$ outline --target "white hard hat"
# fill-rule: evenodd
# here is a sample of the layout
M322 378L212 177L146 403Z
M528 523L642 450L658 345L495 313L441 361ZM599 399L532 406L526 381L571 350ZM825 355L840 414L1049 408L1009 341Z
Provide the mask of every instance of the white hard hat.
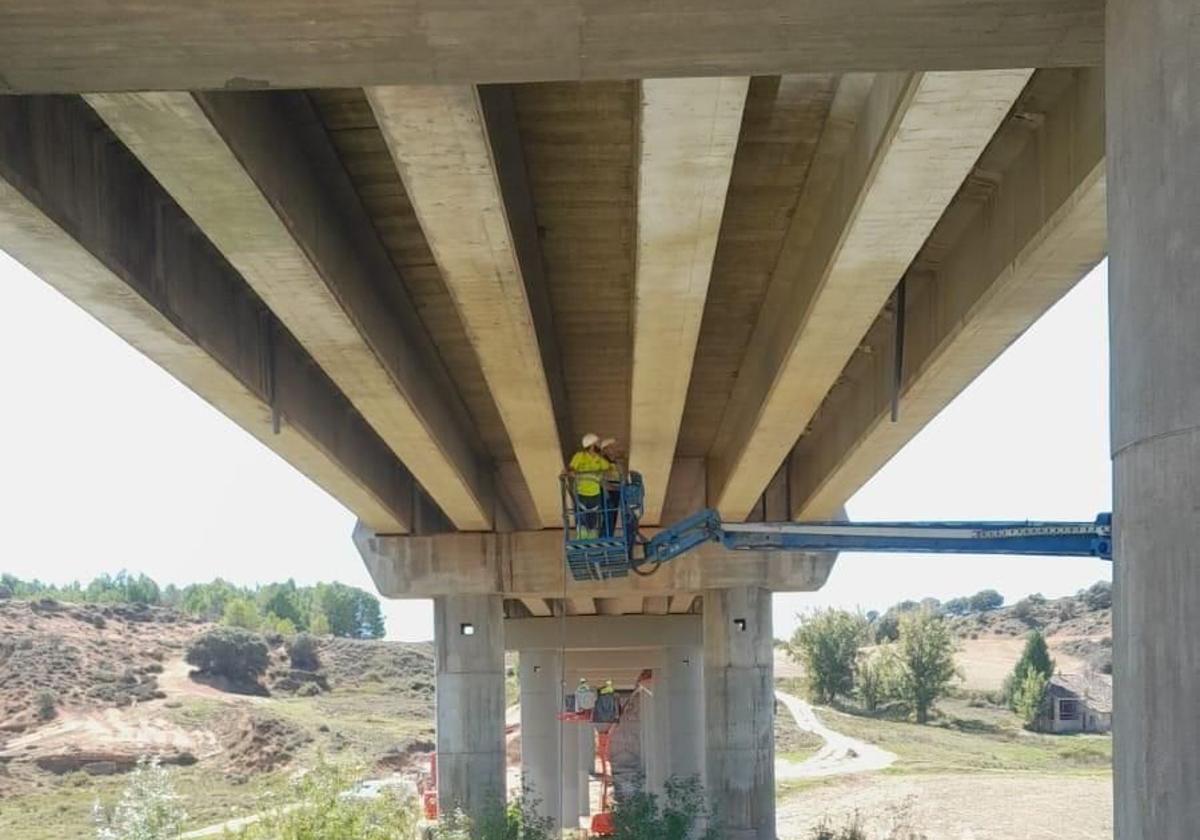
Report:
M590 448L598 444L600 439L599 439L598 435L589 432L582 437L582 446L585 448Z

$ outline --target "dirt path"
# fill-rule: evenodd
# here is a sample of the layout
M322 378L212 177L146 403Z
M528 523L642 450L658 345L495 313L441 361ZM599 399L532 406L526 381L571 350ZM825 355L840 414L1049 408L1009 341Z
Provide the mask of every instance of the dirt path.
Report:
M896 761L896 755L873 745L844 735L825 726L816 715L811 706L796 696L777 690L776 697L789 711L799 728L816 735L825 741L824 746L813 756L802 762L776 760L776 780L781 781L816 778L876 771L887 767Z

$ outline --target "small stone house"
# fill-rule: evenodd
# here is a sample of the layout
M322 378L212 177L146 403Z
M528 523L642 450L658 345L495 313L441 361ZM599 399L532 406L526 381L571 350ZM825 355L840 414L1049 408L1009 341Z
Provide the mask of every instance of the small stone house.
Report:
M1092 733L1103 733L1111 731L1112 705L1112 680L1110 676L1097 673L1083 674L1055 674L1047 684L1045 704L1037 726L1042 731L1056 733L1085 732Z

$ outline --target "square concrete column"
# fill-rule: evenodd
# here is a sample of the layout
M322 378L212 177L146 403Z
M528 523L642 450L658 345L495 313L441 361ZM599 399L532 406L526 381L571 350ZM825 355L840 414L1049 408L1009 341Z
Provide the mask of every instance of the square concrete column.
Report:
M646 792L661 797L664 791L664 784L667 774L665 764L662 705L659 701L659 683L657 672L650 685L639 697L639 717L642 769Z
M703 603L705 710L707 737L707 793L716 810L722 838L729 840L775 840L773 649L771 591L759 588L705 590Z
M537 813L553 820L555 827L562 824L562 799L561 795L563 774L562 737L564 725L558 718L564 694L563 677L563 657L561 651L548 649L524 649L519 652L519 674L521 729L521 763L523 784L538 802Z
M700 646L670 647L664 650L664 666L655 672L656 695L661 701L660 708L663 712L662 740L665 745L665 777L686 778L696 776L704 783L706 744L704 710L704 652Z
M504 654L502 602L499 596L456 596L435 598L436 720L438 811L448 813L459 807L474 819L503 807L505 792L504 713Z
M595 733L594 727L590 725L580 725L578 734L579 746L579 812L581 817L589 817L591 813L591 778L595 768L596 756Z
M579 765L579 753L580 741L576 729L585 728L585 724L571 723L563 723L561 735L561 798L562 820L561 824L564 829L574 831L578 829L580 812L579 805L580 800L579 787L580 782Z
M1106 88L1114 506L1115 609L1114 614L1114 739L1115 837L1119 840L1192 840L1200 829L1200 652L1195 641L1200 611L1200 43L1196 0L1107 0Z

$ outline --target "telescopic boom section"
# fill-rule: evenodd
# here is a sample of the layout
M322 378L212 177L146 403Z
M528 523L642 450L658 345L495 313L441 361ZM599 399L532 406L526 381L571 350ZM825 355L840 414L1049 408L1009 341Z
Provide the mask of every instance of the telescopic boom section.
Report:
M645 544L643 563L664 563L707 541L719 541L729 550L853 551L868 552L1034 555L1041 556L1088 556L1111 560L1111 514L1101 514L1092 522L1040 522L1018 521L980 522L888 522L866 523L836 522L798 523L722 523L715 510L705 510L663 530Z

